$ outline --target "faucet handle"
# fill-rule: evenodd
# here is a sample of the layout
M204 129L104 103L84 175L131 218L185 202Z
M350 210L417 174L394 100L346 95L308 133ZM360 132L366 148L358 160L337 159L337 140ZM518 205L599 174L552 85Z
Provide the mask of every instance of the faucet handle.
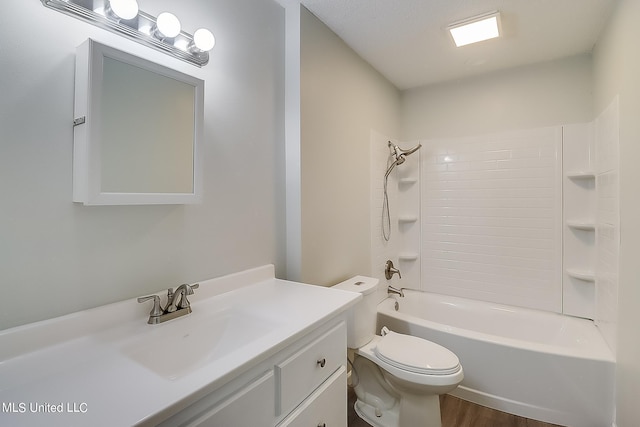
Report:
M385 264L385 278L390 281L393 275L394 274L398 274L398 275L401 280L401 274L399 269L395 268L392 261L391 260L387 260Z
M153 304L152 310L150 312L150 316L159 316L163 314L163 312L160 306L160 297L156 295L152 295L150 296L140 297L137 299L138 303L142 303L153 299L154 303Z
M191 295L194 294L193 288L194 289L200 288L198 283L191 285L185 284L185 291L181 298L179 303L178 305L178 309L184 309L190 306L190 303L187 298L187 295Z
M197 283L192 285L186 284L184 284L186 290L186 294L189 295L193 295L194 293L193 289L195 289L199 288L199 284Z

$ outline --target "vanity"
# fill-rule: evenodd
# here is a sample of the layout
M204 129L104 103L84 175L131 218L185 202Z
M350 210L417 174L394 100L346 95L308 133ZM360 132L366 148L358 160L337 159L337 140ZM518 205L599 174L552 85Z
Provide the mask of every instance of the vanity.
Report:
M269 265L202 282L190 297L193 313L156 325L147 324L150 306L140 304L134 299L0 332L0 425L31 426L113 425L170 426L303 426L346 427L346 312L360 298L359 294L275 279L273 266Z

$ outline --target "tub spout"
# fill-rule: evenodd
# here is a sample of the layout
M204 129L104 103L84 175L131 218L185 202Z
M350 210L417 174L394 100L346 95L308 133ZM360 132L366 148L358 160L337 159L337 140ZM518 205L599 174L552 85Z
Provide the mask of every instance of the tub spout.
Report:
M388 286L387 290L388 292L388 294L395 294L401 296L399 297L404 297L404 288L402 288L398 289L392 286Z

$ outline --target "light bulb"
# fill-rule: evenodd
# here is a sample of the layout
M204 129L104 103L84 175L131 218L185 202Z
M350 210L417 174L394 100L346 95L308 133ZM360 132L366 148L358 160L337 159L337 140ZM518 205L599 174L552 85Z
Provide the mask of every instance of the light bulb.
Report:
M136 0L109 0L109 7L112 13L118 17L125 20L129 20L134 18L138 15L139 9L138 5Z
M200 28L194 32L193 38L194 44L196 48L202 51L210 51L214 47L215 43L215 38L213 34L209 30L204 28Z
M180 33L181 29L181 24L176 16L168 12L164 12L159 14L156 20L157 29L163 37L171 38L175 37Z

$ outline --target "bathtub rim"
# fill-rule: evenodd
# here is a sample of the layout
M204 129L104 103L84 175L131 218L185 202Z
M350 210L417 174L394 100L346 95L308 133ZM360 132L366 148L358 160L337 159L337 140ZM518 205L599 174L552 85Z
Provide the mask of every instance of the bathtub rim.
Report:
M588 348L581 348L534 342L496 335L448 325L403 312L395 310L395 302L402 303L402 298L395 295L390 295L379 303L376 310L380 313L410 323L416 323L422 326L442 332L457 335L472 340L478 340L508 347L515 347L537 352L542 352L561 356L613 363L616 362L614 355L601 333L593 321L586 319L569 316L557 313L548 313L563 316L565 321L589 322L588 328L596 328L595 332L599 340L596 344L592 342ZM482 301L478 301L436 293L410 289L405 289L405 298L413 294L428 294L443 298L448 298L489 304L495 306L522 309L519 307Z

